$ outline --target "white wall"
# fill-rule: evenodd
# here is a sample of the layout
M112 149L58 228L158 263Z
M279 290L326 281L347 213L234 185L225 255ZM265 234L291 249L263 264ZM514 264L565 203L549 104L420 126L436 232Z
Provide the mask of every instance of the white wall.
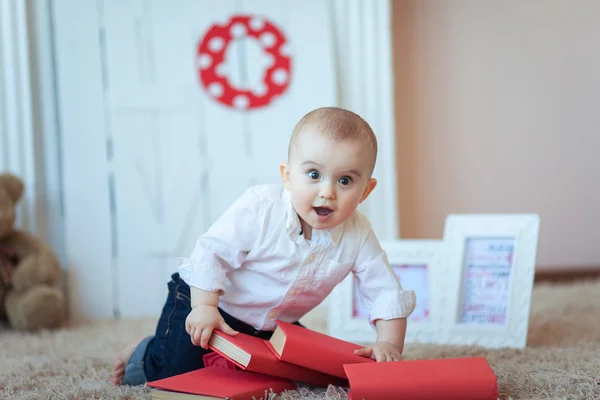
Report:
M541 268L600 266L600 156L600 40L600 1L526 0L483 1L479 0L395 0L393 4L396 75L396 109L401 233L403 237L441 237L445 215L452 212L538 212L541 218L538 264Z
M56 109L58 124L53 141L47 140L44 149L59 148L60 158L51 157L59 174L58 185L62 198L64 250L73 317L95 317L156 315L164 301L165 284L175 265L175 258L190 252L196 238L249 184L280 180L276 169L287 146L286 135L303 113L317 106L337 104L362 114L377 131L381 148L375 173L380 183L376 192L361 206L381 238L397 237L393 142L394 137L389 26L390 5L387 0L351 3L339 0L304 2L301 9L291 2L275 8L269 0L221 1L219 7L209 6L210 0L181 0L165 14L165 1L69 0L46 3L45 12L52 14L53 23L51 32L53 57L41 57L42 67L55 67L56 83L40 68L41 88L50 80L56 87ZM231 14L251 12L263 15L284 28L294 58L291 85L287 92L266 109L240 113L218 105L199 85L195 61L196 47L210 25L227 20ZM254 60L238 60L238 70L261 72ZM143 283L133 294L129 288L133 280ZM52 110L42 115L48 127Z

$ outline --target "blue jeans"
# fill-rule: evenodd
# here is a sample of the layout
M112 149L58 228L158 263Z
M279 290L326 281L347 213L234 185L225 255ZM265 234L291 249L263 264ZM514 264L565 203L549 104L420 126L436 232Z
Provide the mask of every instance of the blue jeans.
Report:
M204 367L203 356L212 350L206 350L199 346L192 345L191 339L185 328L185 321L191 310L190 299L190 288L180 277L178 273L174 273L168 285L168 295L157 325L155 335L144 338L137 346L127 364L123 384L128 385L142 385L147 382L174 376ZM218 308L225 321L234 330L266 339L271 337L273 331L258 331L252 326L226 313ZM296 321L296 325L302 325Z

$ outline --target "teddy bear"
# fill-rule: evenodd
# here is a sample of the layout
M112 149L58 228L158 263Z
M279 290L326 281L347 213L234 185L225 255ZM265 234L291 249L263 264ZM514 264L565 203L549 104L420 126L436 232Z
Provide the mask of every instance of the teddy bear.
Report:
M15 330L30 331L60 328L67 320L66 298L59 286L61 270L58 258L51 248L37 237L23 230L15 229L16 207L24 192L24 183L18 176L3 172L0 176L0 318L7 319L10 326Z

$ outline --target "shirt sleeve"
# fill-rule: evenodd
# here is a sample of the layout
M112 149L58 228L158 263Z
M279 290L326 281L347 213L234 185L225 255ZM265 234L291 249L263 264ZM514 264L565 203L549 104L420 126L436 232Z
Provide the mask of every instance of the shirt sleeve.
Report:
M404 290L399 280L391 266L373 231L369 229L368 235L362 245L353 268L353 273L356 280L360 300L369 312L369 321L372 327L375 327L375 321L379 319L388 320L398 318L408 317L414 311L416 304L416 296L414 291Z
M181 278L189 285L206 291L224 293L228 273L240 267L244 261L246 256L255 243L260 232L260 227L257 216L258 200L256 195L248 189L226 210L206 232L198 238L190 258L177 258L177 268Z

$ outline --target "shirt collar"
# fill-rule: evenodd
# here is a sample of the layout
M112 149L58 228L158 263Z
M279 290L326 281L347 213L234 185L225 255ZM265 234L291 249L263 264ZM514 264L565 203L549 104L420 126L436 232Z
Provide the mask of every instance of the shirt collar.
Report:
M292 241L296 241L301 234L302 228L299 217L291 201L291 196L289 190L285 188L283 188L282 198L285 203L287 216L286 219L286 230ZM334 245L338 245L344 232L346 222L345 222L333 228L325 230L313 230L313 239L316 234L325 233Z

